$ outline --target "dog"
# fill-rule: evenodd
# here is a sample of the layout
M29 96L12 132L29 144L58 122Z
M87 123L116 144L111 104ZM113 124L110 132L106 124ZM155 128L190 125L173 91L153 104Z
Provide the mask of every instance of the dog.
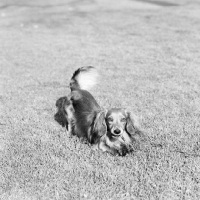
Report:
M76 135L79 137L84 137L88 140L90 144L97 144L100 138L106 131L106 126L101 124L104 124L105 112L101 108L97 102L88 90L92 88L96 83L98 77L98 73L96 69L91 66L86 67L81 67L75 71L72 77L69 85L71 92L68 97L62 97L57 100L56 104L58 111L55 116L56 121L58 121L62 126L66 126L70 135Z
M70 135L76 135L79 137L85 137L91 145L92 144L94 149L101 149L102 151L111 153L113 155L126 155L126 153L130 152L135 136L141 132L137 127L136 119L132 117L131 113L121 108L114 108L107 110L101 108L95 99L89 91L96 83L98 78L98 73L96 69L91 66L87 67L81 67L75 71L72 77L69 85L71 92L67 97L62 97L56 101L56 105L58 109L57 113L55 115L55 120L59 122L61 125L66 127Z

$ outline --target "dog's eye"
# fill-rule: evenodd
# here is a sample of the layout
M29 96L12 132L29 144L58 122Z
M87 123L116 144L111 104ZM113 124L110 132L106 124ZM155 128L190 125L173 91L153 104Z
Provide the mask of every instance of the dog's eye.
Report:
M122 122L126 122L126 118L122 118L121 121Z
M108 122L113 122L113 118L108 118L108 120L107 118Z

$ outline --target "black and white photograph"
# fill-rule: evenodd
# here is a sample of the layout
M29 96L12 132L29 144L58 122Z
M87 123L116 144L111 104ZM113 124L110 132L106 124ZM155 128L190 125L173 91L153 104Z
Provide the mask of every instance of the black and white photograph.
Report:
M42 0L0 0L0 200L200 200L200 0Z

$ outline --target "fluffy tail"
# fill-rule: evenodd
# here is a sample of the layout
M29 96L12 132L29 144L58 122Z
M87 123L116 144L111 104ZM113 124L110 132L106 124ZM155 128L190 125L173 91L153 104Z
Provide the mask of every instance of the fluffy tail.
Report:
M81 89L84 90L88 90L90 89L96 84L98 76L98 72L97 72L96 68L95 68L91 66L86 66L88 67L82 67L76 70L73 75L71 79L70 86L71 90Z

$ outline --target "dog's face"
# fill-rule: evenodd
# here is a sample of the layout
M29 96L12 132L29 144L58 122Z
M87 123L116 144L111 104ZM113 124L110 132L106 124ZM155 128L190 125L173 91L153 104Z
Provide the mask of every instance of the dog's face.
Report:
M114 108L109 110L108 111L106 115L106 119L105 117L107 127L107 131L112 134L113 137L117 137L122 135L125 132L129 133L130 135L134 135L136 130L137 122L136 118L131 115L131 113L126 111L125 109L118 108Z
M116 109L112 109L108 110L106 117L106 123L108 131L109 132L113 135L112 136L116 137L120 136L124 132L127 121L127 115L124 109L120 109L114 108Z

